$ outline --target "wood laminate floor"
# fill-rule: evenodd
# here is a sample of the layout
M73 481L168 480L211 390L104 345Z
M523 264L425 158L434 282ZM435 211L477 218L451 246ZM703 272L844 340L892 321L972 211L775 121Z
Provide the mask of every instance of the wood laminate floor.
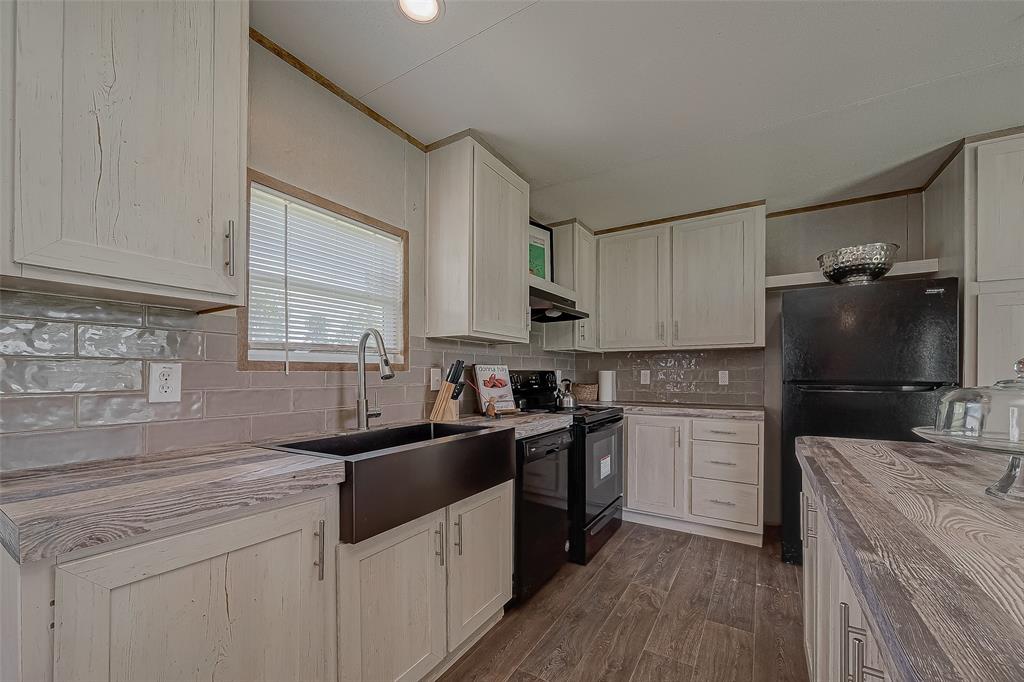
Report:
M807 673L803 649L800 568L781 563L777 538L769 537L761 549L627 522L588 566L568 564L525 605L513 609L441 678L445 682L472 680L530 682L615 680L693 682L807 682Z

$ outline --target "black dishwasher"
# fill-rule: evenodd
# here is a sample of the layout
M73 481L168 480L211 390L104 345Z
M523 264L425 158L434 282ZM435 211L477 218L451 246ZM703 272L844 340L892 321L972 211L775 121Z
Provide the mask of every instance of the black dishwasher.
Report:
M572 435L569 429L559 431L517 441L515 539L515 564L513 578L513 598L516 603L522 603L545 584L567 561L569 530L568 495L569 455L572 443Z

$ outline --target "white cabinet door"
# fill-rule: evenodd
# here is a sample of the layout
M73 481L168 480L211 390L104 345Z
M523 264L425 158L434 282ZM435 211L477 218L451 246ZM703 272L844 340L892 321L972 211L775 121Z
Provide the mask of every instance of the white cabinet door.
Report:
M810 492L809 482L803 477L803 490L800 495L800 523L803 557L803 573L802 580L804 644L810 680L818 680L817 639L817 627L818 559L818 543L816 529L816 518L817 510ZM812 524L811 515L815 515L815 523Z
M990 385L994 382L1014 376L1013 369L1014 363L1024 356L1024 290L1015 292L979 294L978 299L978 382L982 385ZM1020 229L1024 233L1024 225Z
M333 636L334 615L328 585L315 564L322 555L323 525L329 506L326 497L62 564L55 569L54 680L173 680L196 679L254 680L327 680L327 638Z
M528 339L527 261L526 240L529 204L528 191L524 183L487 151L477 145L474 150L473 254L473 283L471 292L474 332L517 339ZM448 267L459 267L458 263L450 263Z
M243 303L245 218L243 214L247 60L247 3L225 0L210 2L126 2L102 0L95 2L18 2L17 14L14 259L28 267L120 280L123 291L157 291L220 303ZM234 276L226 262L234 258Z
M599 240L599 286L598 317L600 346L604 349L633 348L660 348L668 345L667 322L670 298L669 229L664 226L603 236Z
M1024 136L979 145L977 154L977 280L982 281L1024 279L1024 179Z
M598 349L597 296L597 239L583 227L577 227L576 238L576 280L577 308L589 313L590 317L576 322L576 346L579 350L594 351Z
M450 506L448 510L448 649L453 652L471 635L511 599L512 587L513 536L512 532L514 495L512 482L508 481Z
M626 504L629 509L680 518L685 515L687 507L684 497L687 487L685 477L684 447L689 441L689 420L669 417L639 417L629 416L627 420L627 493Z
M672 231L672 328L670 346L753 345L758 341L758 323L763 328L764 267L763 220L759 230L756 208L674 224Z
M340 679L348 681L373 681L420 680L446 656L445 549L446 515L443 509L357 544L338 546L338 589L339 665Z

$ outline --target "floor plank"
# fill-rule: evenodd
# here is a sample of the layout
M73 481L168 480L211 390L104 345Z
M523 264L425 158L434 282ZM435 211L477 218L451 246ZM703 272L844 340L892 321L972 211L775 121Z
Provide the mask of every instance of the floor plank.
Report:
M708 612L708 619L715 622L753 633L754 629L755 594L755 585L751 583L724 578L721 571L715 580Z
M691 666L673 660L645 650L642 654L631 678L631 682L690 682L693 670Z
M754 635L748 632L710 621L705 624L704 632L694 669L693 679L702 682L750 682L753 666Z
M691 665L695 663L701 636L706 619L718 563L724 542L704 537L695 537L688 543L686 551L681 555L682 565L670 590L646 648L653 652L674 660Z
M781 562L781 545L778 540L774 538L765 543L758 556L757 569L757 583L784 590L797 592L801 592L800 575L800 566L788 564Z
M665 592L632 582L627 588L611 613L602 626L589 653L577 666L571 678L575 682L590 682L594 680L627 682L635 669L665 599Z
M654 549L634 579L635 583L668 593L679 569L685 565L685 554L687 546L694 536L688 534L666 531L659 539L659 544Z
M808 674L803 642L801 594L795 592L780 590L764 585L758 585L755 599L754 666L754 682L807 682Z
M727 542L723 548L719 565L719 576L728 579L737 580L753 584L757 583L757 569L759 553L767 550L761 548L737 543Z

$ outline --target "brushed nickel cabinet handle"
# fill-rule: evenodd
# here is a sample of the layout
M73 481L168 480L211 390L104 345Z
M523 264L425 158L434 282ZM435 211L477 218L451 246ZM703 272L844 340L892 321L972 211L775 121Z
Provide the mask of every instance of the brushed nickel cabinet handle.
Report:
M235 259L234 255L235 249L235 220L228 220L228 228L224 238L227 240L227 256L224 263L227 267L229 276L235 276Z
M718 460L708 460L709 463L719 465L732 467L736 467L738 465L733 462L722 461Z
M458 555L461 556L463 555L463 544L462 521L462 516L463 515L459 514L454 524L457 530L457 538L455 544L458 551Z
M659 340L664 340L665 336L665 324L662 320L658 325L658 336Z
M676 438L675 440L675 444L677 448L681 447L681 427L677 426L675 428L675 434Z
M673 340L678 340L680 336L679 327L679 323L676 319L673 323Z
M724 506L735 507L737 503L726 501L720 500L713 498L709 499L711 503Z
M709 428L708 432L713 434L720 435L736 435L736 431L730 431L710 429Z
M800 539L804 548L808 547L806 530L807 528L807 498L804 492L800 491Z
M439 566L445 566L444 553L443 522L438 522L438 529L434 531L437 537L438 543L437 549L435 553L439 558Z
M317 530L314 531L314 535L318 540L318 557L314 564L318 570L318 581L324 581L325 537L325 519L318 522Z

